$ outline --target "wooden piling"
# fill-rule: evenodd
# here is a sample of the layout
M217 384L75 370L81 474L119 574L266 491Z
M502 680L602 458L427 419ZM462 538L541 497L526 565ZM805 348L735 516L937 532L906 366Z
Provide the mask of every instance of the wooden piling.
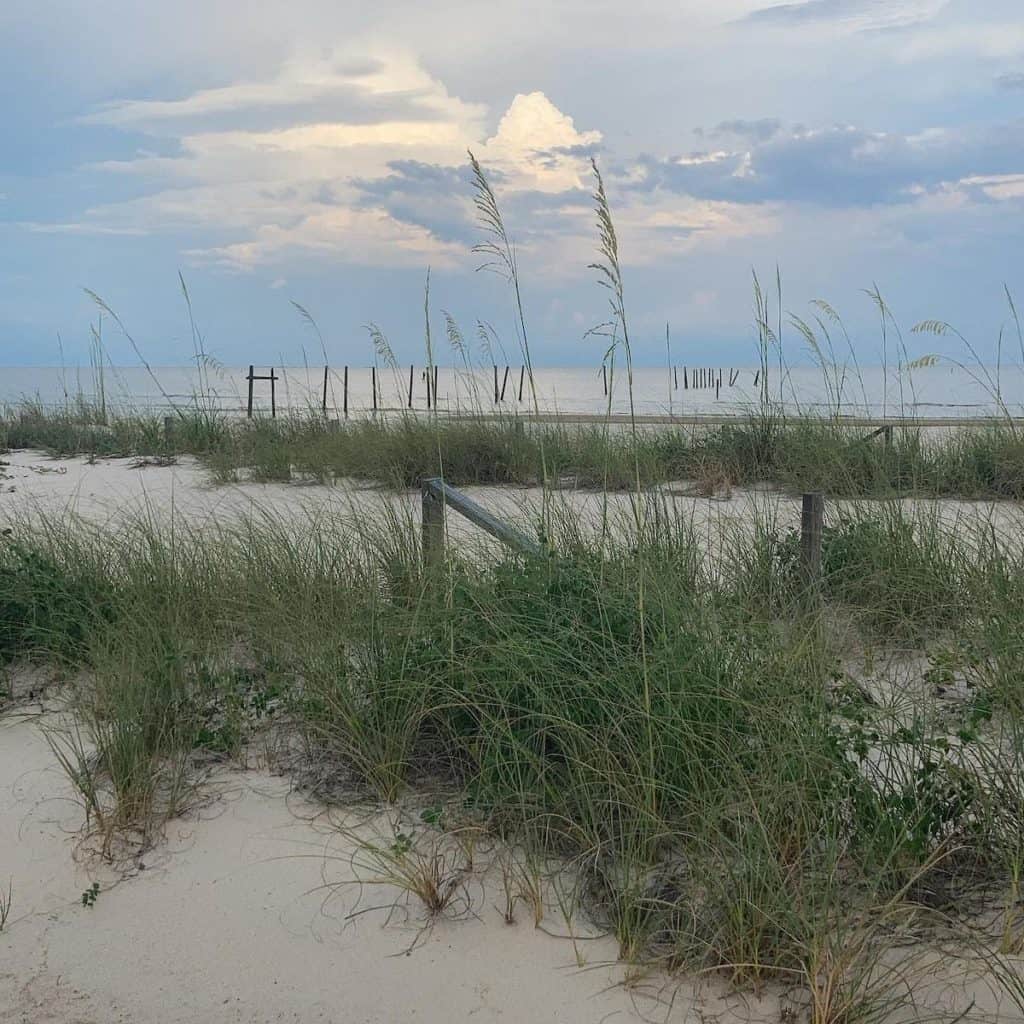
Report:
M349 377L349 369L347 365L344 366L343 385L343 413L345 418L348 418Z
M271 393L271 410L272 418L276 418L276 401L275 386L277 378L276 378L273 367L271 367L269 376Z
M247 417L251 419L253 415L253 400L254 378L254 365L250 364L247 380L248 386Z
M377 381L376 366L372 366L371 371L372 403L373 411L376 412L378 407L377 398Z
M525 363L521 367L520 379L518 391L518 401L521 403L523 399L523 394L525 375Z
M606 398L608 393L607 366L603 363L602 365L603 393Z
M437 498L429 486L425 482L422 488L422 551L424 566L428 568L440 564L444 556L444 536L445 516L444 503Z
M505 397L505 393L510 371L510 367L506 365L502 382L499 401L504 403Z
M414 365L411 364L409 374L408 397L408 408L413 409L414 370Z
M821 569L824 516L824 498L822 492L809 492L802 495L800 564L805 583L809 586L817 585L820 579Z

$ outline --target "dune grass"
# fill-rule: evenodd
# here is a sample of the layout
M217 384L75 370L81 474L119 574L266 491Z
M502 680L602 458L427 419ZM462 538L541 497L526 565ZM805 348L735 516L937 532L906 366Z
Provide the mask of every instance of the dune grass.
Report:
M442 466L452 484L556 485L567 482L578 487L617 490L683 480L714 491L768 481L790 491L824 490L837 496L885 497L899 494L1018 500L1024 499L1024 440L1011 425L952 428L931 432L910 427L896 430L892 445L839 422L808 416L739 417L731 424L637 430L636 436L600 425L528 424L513 418L490 420L471 418L434 421L411 416L332 423L315 413L292 413L277 419L236 420L220 414L186 414L174 418L168 434L162 417L148 415L108 416L104 425L81 413L51 413L34 406L9 411L0 422L0 443L10 449L41 449L54 456L137 457L171 460L183 455L199 457L215 481L322 481L351 477L392 486L415 486Z
M820 604L804 600L789 533L768 522L733 532L714 556L683 517L661 500L641 521L660 524L640 533L628 515L604 541L554 507L556 559L482 561L462 554L429 571L420 564L418 526L385 504L374 521L331 519L308 531L268 514L199 532L148 517L111 534L71 519L24 521L0 549L0 605L4 610L3 657L65 664L76 727L56 731L51 740L109 850L118 834L153 841L164 822L186 806L206 765L239 755L267 728L285 729L321 775L344 776L351 791L391 802L412 788L445 792L451 827L472 826L573 866L576 900L617 935L625 959L675 970L724 972L738 984L792 983L810 999L837 1000L822 972L837 971L844 998L894 998L870 949L952 930L978 943L978 908L988 908L1011 935L988 934L992 948L1019 943L1020 925L1011 898L1024 861L1020 643L1009 623L1019 620L1024 558L982 522L950 524L899 503L857 506L829 523ZM911 685L898 686L880 665L882 650L919 659ZM639 615L635 588L643 572L645 612ZM943 681L959 698L935 697Z

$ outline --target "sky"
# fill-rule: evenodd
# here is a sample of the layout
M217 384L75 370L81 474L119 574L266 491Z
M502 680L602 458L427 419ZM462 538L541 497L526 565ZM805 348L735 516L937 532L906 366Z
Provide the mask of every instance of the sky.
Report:
M193 356L193 338L178 273L185 281L205 348L226 364L322 363L321 340L293 303L314 317L332 366L372 362L369 325L381 328L400 362L423 360L427 271L431 331L443 347L447 312L473 345L481 322L493 325L514 363L520 358L510 288L500 276L483 272L467 152L472 150L488 175L516 250L533 359L543 365L597 365L606 341L588 332L608 318L608 296L598 283L592 159L601 169L617 230L633 354L640 365L664 361L667 323L676 362L755 363L752 273L782 288L782 313L810 320L822 299L840 312L862 362L872 363L882 344L877 309L865 292L876 285L904 331L925 318L950 322L989 360L1003 328L1014 338L1004 284L1024 303L1024 23L1019 0L635 0L521 0L513 4L395 0L235 0L3 0L0 17L0 366L86 362L102 297L132 340L106 314L101 336L111 362L182 366ZM959 340L907 333L909 355L947 350ZM789 359L800 362L800 335L786 326Z

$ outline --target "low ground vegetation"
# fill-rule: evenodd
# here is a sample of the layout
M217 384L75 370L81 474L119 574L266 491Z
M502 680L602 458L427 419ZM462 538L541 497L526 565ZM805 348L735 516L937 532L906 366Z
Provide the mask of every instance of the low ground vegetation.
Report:
M162 417L144 414L110 415L101 423L87 405L60 413L27 404L0 416L0 444L10 449L41 449L54 456L135 457L168 462L184 454L199 457L217 482L250 479L264 481L363 479L391 486L413 486L442 470L452 484L559 485L616 490L681 480L722 488L770 482L792 491L822 489L835 496L881 497L904 494L1021 500L1024 496L1024 438L1012 422L997 426L950 428L931 433L911 427L896 428L891 445L838 421L806 416L752 415L724 425L665 427L633 434L604 425L530 424L516 418L431 420L410 415L337 422L314 412L245 421L218 413L180 413L167 431Z

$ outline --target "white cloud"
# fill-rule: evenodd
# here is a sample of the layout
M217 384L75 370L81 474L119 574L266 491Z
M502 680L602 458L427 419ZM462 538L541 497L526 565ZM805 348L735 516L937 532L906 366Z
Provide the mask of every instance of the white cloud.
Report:
M962 179L958 184L965 188L978 188L987 196L992 199L1001 200L1024 198L1024 173L1018 174L975 176Z
M590 174L589 159L579 152L601 144L602 134L598 130L577 131L571 117L563 113L540 91L517 95L501 119L496 132L477 153L479 159L505 173L510 188L554 192L583 188Z

